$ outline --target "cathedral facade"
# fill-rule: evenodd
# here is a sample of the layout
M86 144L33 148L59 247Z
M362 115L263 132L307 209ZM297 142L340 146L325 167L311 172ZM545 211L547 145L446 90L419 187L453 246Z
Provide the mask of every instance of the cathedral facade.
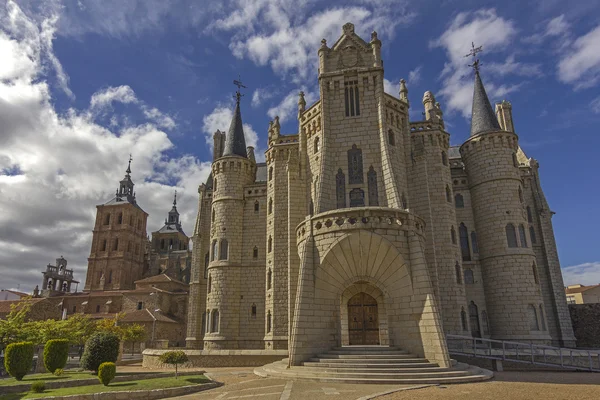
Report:
M278 118L269 123L266 163L256 163L253 147L246 147L242 124L239 93L229 132L214 133L214 160L208 182L199 186L199 210L194 230L186 347L205 350L244 349L288 350L291 365L298 365L312 356L341 345L394 345L446 366L450 365L445 334L571 346L575 344L551 222L552 213L541 189L537 162L523 153L514 130L510 102L501 102L492 109L479 74L476 70L470 137L459 147L451 147L440 105L429 91L423 96L424 120L410 121L407 84L402 80L398 97L385 93L381 42L374 31L368 43L355 34L353 24L347 23L340 38L330 47L324 39L319 50L319 100L308 106L301 92L298 101L298 134L282 134Z

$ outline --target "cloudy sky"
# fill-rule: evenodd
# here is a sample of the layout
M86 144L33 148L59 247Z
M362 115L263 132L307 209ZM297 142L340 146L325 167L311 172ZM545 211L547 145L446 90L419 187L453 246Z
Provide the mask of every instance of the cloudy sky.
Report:
M472 85L465 56L473 40L484 47L482 75L492 101L511 100L516 129L525 152L540 161L543 187L553 209L556 234L566 283L600 283L600 255L596 228L600 225L598 163L600 108L600 10L589 0L490 1L472 0L361 0L339 1L293 0L176 1L152 0L0 0L0 287L29 291L41 281L40 270L63 254L83 285L96 206L110 199L124 173L129 153L133 154L132 170L139 203L150 215L148 233L159 228L170 207L174 190L178 191L184 229L190 235L196 211L197 187L208 175L212 148L210 138L215 129L228 129L232 109L233 79L240 75L248 87L242 109L248 143L256 146L263 159L269 119L279 114L285 133L295 133L294 113L298 90L305 90L309 101L317 99L317 51L322 37L332 43L339 37L343 23L351 21L364 39L375 29L383 43L387 91L397 95L399 79L407 78L413 121L421 118L423 91L432 90L442 105L453 145L461 144L468 135Z

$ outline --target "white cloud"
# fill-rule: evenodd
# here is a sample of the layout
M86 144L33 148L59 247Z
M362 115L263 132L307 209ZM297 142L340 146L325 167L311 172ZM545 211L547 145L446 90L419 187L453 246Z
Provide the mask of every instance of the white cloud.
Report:
M600 96L597 97L591 101L590 106L591 109L593 113L598 114L600 114Z
M421 78L421 72L422 66L419 66L409 72L408 79L408 84L413 84L415 85L419 83Z
M448 59L441 74L442 88L438 94L444 97L446 112L459 111L465 118L471 114L473 88L473 70L467 66L471 60L464 57L471 51L471 42L477 41L476 46L483 46L485 53L492 53L504 50L511 44L517 32L514 22L503 18L497 15L495 9L459 13L440 37L430 43L430 48L440 47L445 49ZM508 85L504 84L496 84L488 79L494 75L490 73L485 75L485 86L491 101L519 89L520 84ZM523 72L523 65L510 58L503 65L513 69L510 73Z
M213 147L213 135L216 130L219 130L227 133L229 129L233 115L233 108L226 106L220 105L215 107L212 112L204 116L202 129L205 135L206 142L212 150ZM260 149L258 146L258 134L249 124L243 123L243 128L247 146L254 146L256 158L259 162L264 160L264 149ZM243 122L244 112L242 108L242 120Z
M595 262L590 262L562 268L563 279L565 285L581 284L586 285L595 285L600 284L600 260Z
M535 45L541 44L548 39L553 39L555 47L562 48L568 44L570 35L570 25L567 21L565 15L562 14L548 21L542 31L522 39L523 42Z
M253 93L251 103L252 107L256 107L260 106L263 102L268 100L274 97L276 93L274 89L270 88L257 88Z
M173 159L166 154L174 145L156 121L166 114L142 103L129 86L104 89L94 94L90 100L90 108L80 110L72 108L63 113L57 112L53 105L48 80L60 64L49 45L39 45L46 38L52 38L54 15L49 16L49 22L36 21L25 15L15 3L9 2L5 9L0 8L0 77L0 119L2 123L0 154L0 270L3 287L15 287L20 283L25 291L40 283L40 269L62 253L74 268L77 277L83 284L90 247L91 231L95 216L95 206L110 199L123 176L129 152L133 153L132 174L140 206L150 214L148 226L150 230L158 229L170 207L175 186L180 194L178 203L184 225L190 233L195 219L197 199L197 186L209 174L209 163L202 163L187 154ZM95 122L96 115L92 107L108 106L114 101L142 104L147 107L149 121L141 124L109 129ZM113 118L122 119L127 117L114 113Z
M317 94L307 90L306 88L299 88L291 91L283 98L279 104L270 108L267 113L270 118L274 118L279 115L280 123L284 123L291 119L297 118L298 106L299 92L304 91L305 95L306 107L311 106L317 98Z
M514 54L507 57L505 61L501 63L492 62L485 65L485 71L493 76L502 76L511 74L514 75L530 77L538 77L543 75L541 64L533 63L516 62Z
M558 76L559 80L565 83L572 84L577 89L588 88L594 86L600 79L600 52L598 48L600 41L600 24L588 33L576 39L565 53L562 55L558 64Z
M369 32L378 28L382 37L386 36L391 37L398 26L409 22L415 15L408 12L404 1L358 1L356 5L348 4L343 7L334 7L307 15L309 2L296 2L292 0L267 0L252 2L238 0L236 11L221 19L217 20L208 28L236 32L230 44L231 51L237 58L247 58L259 65L270 65L275 73L284 75L291 73L294 82L299 82L314 74L317 69L317 60L315 54L322 38L329 39L332 44L341 34L341 27L348 21L354 22L358 35L367 38Z
M384 92L396 97L399 96L400 84L400 82L394 83L389 80L385 78L384 79Z

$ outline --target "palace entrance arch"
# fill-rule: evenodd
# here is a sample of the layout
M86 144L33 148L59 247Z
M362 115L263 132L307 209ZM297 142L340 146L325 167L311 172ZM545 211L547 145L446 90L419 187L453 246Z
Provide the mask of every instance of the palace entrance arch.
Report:
M380 345L379 334L379 329L378 306L376 299L364 292L359 292L349 299L347 304L348 310L348 323L349 345Z

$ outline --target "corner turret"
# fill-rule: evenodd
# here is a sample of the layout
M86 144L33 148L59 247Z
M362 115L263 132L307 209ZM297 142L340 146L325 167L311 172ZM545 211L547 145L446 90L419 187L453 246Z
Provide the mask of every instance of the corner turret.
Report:
M504 99L501 103L496 103L495 108L496 116L500 126L504 130L510 132L515 132L513 123L512 112L512 104Z

